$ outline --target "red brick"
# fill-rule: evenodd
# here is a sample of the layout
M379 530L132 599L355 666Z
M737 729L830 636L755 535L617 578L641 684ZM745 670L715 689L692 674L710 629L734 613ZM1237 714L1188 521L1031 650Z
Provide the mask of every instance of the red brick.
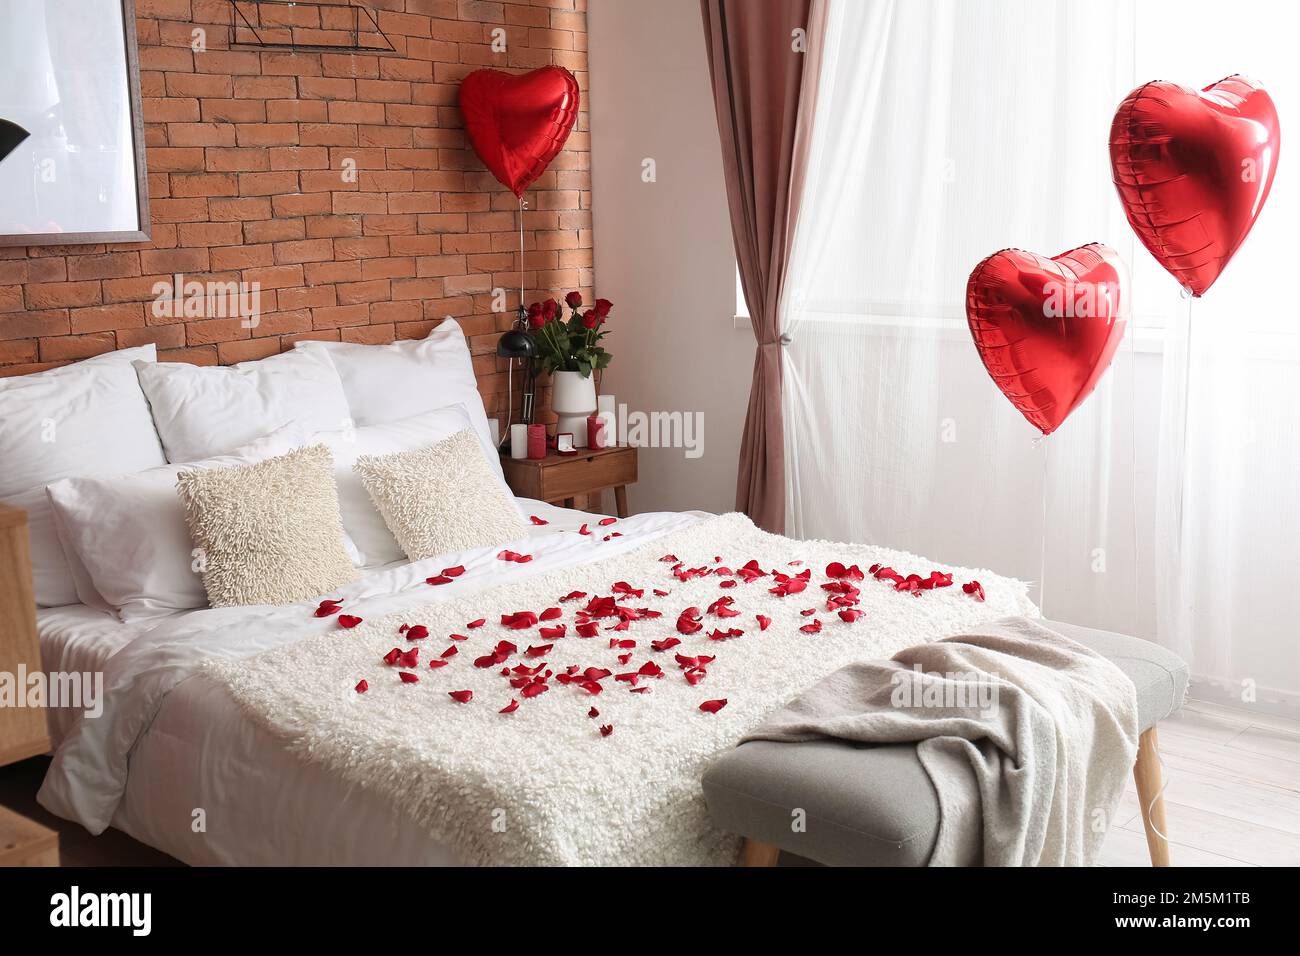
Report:
M142 328L145 324L144 305L140 302L132 302L75 309L70 310L70 328L73 333L85 333Z
M102 289L99 281L81 281L83 282L41 283L27 285L25 294L27 309L41 310L94 305L102 303Z
M110 331L83 335L44 338L40 340L40 357L42 361L61 361L82 359L114 350L116 346L116 339L114 333Z

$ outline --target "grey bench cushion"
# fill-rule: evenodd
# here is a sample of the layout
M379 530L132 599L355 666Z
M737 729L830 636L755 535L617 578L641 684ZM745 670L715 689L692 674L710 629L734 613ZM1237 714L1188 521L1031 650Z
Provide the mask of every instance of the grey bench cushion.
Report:
M921 866L927 863L938 831L939 807L934 790L912 745L871 746L835 741L792 743L752 740L723 755L704 773L703 788L711 815L718 826L827 865ZM1140 729L1148 729L1182 704L1188 677L1186 664L1171 652L1150 642L1120 634L1045 620L1041 623L1107 656L1125 672L1136 686ZM803 811L806 824L804 832L794 832L791 824L795 810Z

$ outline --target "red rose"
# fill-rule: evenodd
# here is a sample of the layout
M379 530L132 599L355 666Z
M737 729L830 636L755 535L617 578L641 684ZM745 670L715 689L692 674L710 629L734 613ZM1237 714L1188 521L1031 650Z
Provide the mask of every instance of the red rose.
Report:
M607 317L613 305L611 301L603 298L597 299L593 309L598 319L602 321Z
M548 299L542 305L542 313L544 318L544 322L549 322L554 320L558 312L559 306L557 302L553 299Z
M530 327L534 329L540 329L544 323L542 304L538 302L534 302L528 308L527 316Z
M576 290L566 294L565 301L570 308L575 310L582 306L583 301L581 294Z
M600 320L594 310L590 310L582 317L582 323L585 328L589 330L593 330L599 326Z

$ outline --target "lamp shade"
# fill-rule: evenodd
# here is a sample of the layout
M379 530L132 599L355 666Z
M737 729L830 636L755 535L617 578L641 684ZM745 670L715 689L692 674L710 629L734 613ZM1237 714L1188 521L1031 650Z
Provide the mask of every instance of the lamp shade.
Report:
M501 357L514 358L534 358L537 353L536 344L533 339L527 332L516 328L505 332L499 340L497 348L497 355Z

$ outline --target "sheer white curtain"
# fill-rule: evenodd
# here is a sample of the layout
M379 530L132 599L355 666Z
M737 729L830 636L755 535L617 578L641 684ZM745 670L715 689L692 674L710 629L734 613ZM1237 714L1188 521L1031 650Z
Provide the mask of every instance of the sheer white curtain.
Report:
M1300 311L1291 295L1300 226L1300 195L1293 138L1284 143L1272 192L1255 228L1214 286L1201 299L1181 302L1169 324L1163 369L1156 521L1158 637L1192 662L1194 676L1231 701L1300 714L1300 633L1285 602L1300 586ZM1294 42L1300 22L1291 4L1265 4L1272 17L1262 27L1259 18L1225 16L1222 4L1195 0L1178 4L1175 17L1166 3L1139 4L1137 64L1142 76L1207 84L1237 71L1268 88L1281 117L1284 140L1300 128L1300 74ZM1139 265L1155 276L1140 288L1163 300L1174 281L1147 260Z
M1294 640L1277 640L1289 625L1277 602L1281 578L1300 585L1296 570L1297 366L1267 377L1219 339L1235 323L1300 324L1267 272L1281 263L1287 244L1286 152L1264 220L1219 283L1193 306L1192 363L1186 364L1186 301L1131 234L1111 184L1106 141L1114 108L1134 85L1157 77L1202 86L1234 71L1260 73L1286 120L1288 93L1250 44L1225 49L1221 17L1176 4L1192 42L1169 34L1170 4L1069 0L832 0L808 178L783 309L789 534L870 541L1030 580L1046 616L1158 638L1190 657L1195 674L1237 680L1235 668L1248 659L1293 690L1300 687ZM983 256L1009 245L1052 256L1088 242L1107 242L1134 266L1135 309L1126 340L1098 390L1045 442L988 380L968 335L963 311L966 277ZM1281 51L1287 31L1268 41Z

